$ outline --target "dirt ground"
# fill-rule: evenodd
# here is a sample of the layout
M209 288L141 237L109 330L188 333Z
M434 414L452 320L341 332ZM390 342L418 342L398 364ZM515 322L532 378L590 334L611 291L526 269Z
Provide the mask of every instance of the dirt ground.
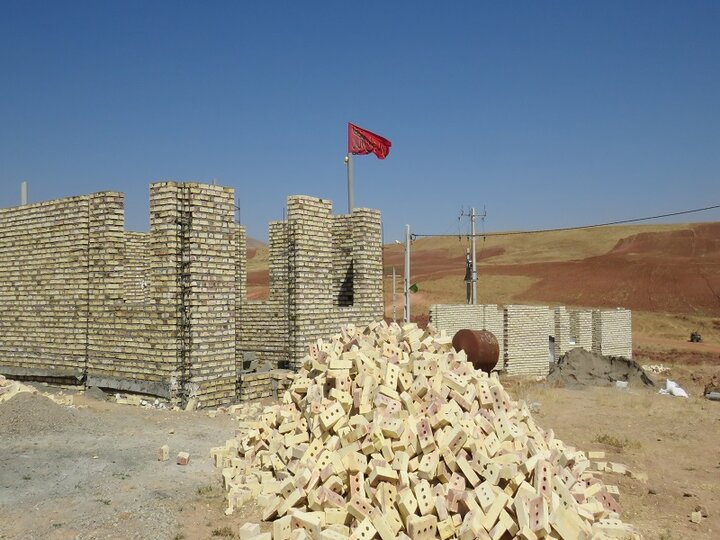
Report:
M58 405L42 396L23 394L0 406L0 539L132 538L146 539L230 539L245 520L258 521L259 510L253 503L226 517L220 478L209 457L209 448L223 444L234 433L236 422L228 413L211 418L204 412L178 412L142 408L96 400L80 395L75 397L76 408ZM720 456L718 446L720 427L720 404L699 397L703 379L720 370L720 362L703 356L698 363L673 363L673 353L658 353L644 358L640 350L640 363L663 363L672 366L670 373L652 376L661 383L667 375L681 384L692 396L688 399L657 395L656 390L631 387L624 391L610 387L556 388L541 382L505 380L506 386L513 396L537 404L536 420L543 428L552 428L561 440L585 450L605 450L610 461L624 463L647 481L606 473L605 482L619 485L624 520L637 526L648 539L718 538L720 534ZM699 504L709 510L709 517L698 524L690 523L690 514ZM165 443L171 447L171 461L158 462L156 450ZM189 466L176 466L174 458L180 450L192 453Z
M540 426L553 429L556 435L565 442L584 450L605 450L608 461L623 463L633 471L648 476L646 481L608 473L604 475L604 482L619 485L620 503L624 509L623 520L637 526L646 539L720 539L720 403L701 398L703 381L720 371L720 362L690 365L670 363L671 357L667 356L663 359L655 358L652 363L662 362L672 370L661 375L651 375L659 386L664 386L665 377L677 381L691 396L687 399L656 394L657 389L635 386L623 391L612 387L554 388L541 383L508 381L504 384L512 396L539 403L539 411L533 415ZM709 511L709 517L698 524L690 522L690 515L698 505Z
M205 412L179 412L143 408L90 399L81 395L75 396L75 408L59 405L40 395L21 394L0 406L0 539L92 539L96 538L141 539L209 538L224 526L223 499L218 475L209 457L209 448L223 444L234 432L235 421L226 413L210 419ZM171 460L164 462L157 461L157 450L164 444L169 444ZM188 466L177 466L174 459L181 450L192 454Z

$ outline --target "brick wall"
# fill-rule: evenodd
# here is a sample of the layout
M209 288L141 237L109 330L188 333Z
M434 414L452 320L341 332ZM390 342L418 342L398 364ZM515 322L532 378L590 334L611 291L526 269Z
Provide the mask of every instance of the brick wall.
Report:
M504 311L505 371L511 375L531 375L546 376L549 371L549 342L548 338L549 318L549 312L547 306L513 305L507 305Z
M151 230L149 234L135 237L128 244L128 233L123 232L123 199L115 194L100 194L91 199L90 274L90 313L87 384L141 392L184 400L196 396L201 405L213 405L232 400L236 392L235 363L235 321L236 227L234 223L234 195L231 189L195 183L160 182L150 185ZM127 284L137 277L137 260L145 270L143 301L138 303L138 294L128 291ZM148 249L143 255L138 252L143 245ZM124 267L125 261L132 261L129 268Z
M244 293L238 305L237 360L241 367L244 360L254 358L262 363L270 362L273 367L287 367L291 355L290 350L288 314L288 242L287 223L276 221L269 224L269 292L268 299L263 301L246 301ZM246 276L242 276L240 287L244 292Z
M260 363L269 362L273 368L294 367L306 353L311 342L334 333L345 323L365 324L383 316L382 283L382 254L380 213L374 210L355 209L351 215L333 215L331 201L305 196L290 196L288 200L288 218L286 222L272 222L269 229L269 296L267 301L241 301L238 308L237 354L239 363L247 358L256 358Z
M364 325L383 316L381 223L379 211L364 208L354 209L350 216L332 216L332 205L330 201L304 196L293 196L288 198L289 262L289 308L291 361L294 368L306 352L309 345L318 338L334 334L343 323ZM352 305L339 305L338 297L348 298L347 280L339 280L343 268L352 269ZM336 241L332 234L338 227L343 227L343 234ZM338 262L342 257L346 258L345 263ZM348 235L353 241L348 246Z
M236 238L234 189L219 186L200 184L178 184L177 189L181 205L180 218L185 211L191 219L188 234L188 241L181 245L181 263L187 263L188 292L186 296L189 310L191 337L191 346L187 374L187 380L204 405L215 405L233 400L236 393L235 322L236 282Z
M183 401L196 397L202 407L234 400L247 377L244 373L238 387L238 372L247 356L270 361L273 367L294 366L305 354L309 343L336 332L342 323L367 324L383 315L381 221L377 210L357 209L349 215L333 216L331 202L301 195L288 198L288 221L270 223L270 295L266 302L247 302L246 236L244 228L234 223L234 190L198 183L158 182L150 186L150 233L132 233L124 230L124 201L121 193L107 192L0 210L0 371L13 375L84 378L88 385L153 394Z
M238 394L238 400L242 402L272 397L281 397L284 391L290 386L291 380L289 376L292 372L288 370L275 369L273 370L251 373L243 373L239 375L238 380L239 391Z
M555 340L555 356L554 360L557 361L563 355L576 346L572 344L573 338L570 327L570 316L568 310L563 306L552 308L551 315L551 319L554 330L552 334Z
M444 330L449 337L453 337L460 329L483 330L491 331L498 341L499 349L499 358L495 370L503 370L504 362L504 341L503 337L504 327L503 311L496 304L482 305L454 304L435 304L430 307L430 321L437 330Z
M4 374L21 375L82 377L86 368L89 288L88 253L89 235L89 195L56 200L0 210L0 368Z
M127 302L135 302L142 303L148 301L149 297L148 292L148 276L150 271L149 256L149 234L140 232L124 232L124 239L125 241L123 267L124 273L124 297Z
M544 375L548 373L550 357L549 335L555 339L555 361L572 349L579 347L605 355L630 357L632 350L630 311L623 309L598 311L569 309L563 306L556 307L516 305L506 306L504 310L492 305L438 304L430 306L430 321L439 330L444 330L450 337L463 328L489 330L498 338L502 357L496 369L515 375Z
M170 395L168 380L170 370L169 357L158 343L162 336L161 329L155 324L164 320L156 309L153 295L148 292L149 305L138 303L136 294L127 295L128 278L124 269L126 254L126 234L124 230L124 203L122 194L109 192L91 195L89 209L90 222L89 251L89 302L90 314L87 329L87 384L125 390L132 390L166 396ZM166 306L165 317L171 317L172 306ZM147 260L150 266L158 267L148 253ZM148 275L151 284L156 281L154 275ZM163 305L157 305L157 309L162 309ZM173 341L171 336L167 341Z
M614 310L596 310L592 311L592 351L607 356L619 356L631 359L632 353L631 311L619 308Z
M588 351L592 351L592 314L591 310L568 310L569 317L571 338L575 343L569 348L575 348L579 347Z
M125 233L123 194L107 192L0 210L0 372L39 377L87 377L87 384L172 397L193 393L206 405L227 401L235 395L235 289L236 259L233 191L229 189L198 184L166 182L151 185L151 233ZM187 301L188 352L181 360L180 305ZM182 237L179 230L184 217L192 218Z

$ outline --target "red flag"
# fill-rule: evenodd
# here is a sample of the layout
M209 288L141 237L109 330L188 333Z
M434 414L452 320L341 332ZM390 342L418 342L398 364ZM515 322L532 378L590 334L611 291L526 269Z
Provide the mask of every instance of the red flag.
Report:
M348 122L348 154L354 154L365 155L373 152L379 159L384 159L389 153L392 143L387 139L371 132L358 127Z

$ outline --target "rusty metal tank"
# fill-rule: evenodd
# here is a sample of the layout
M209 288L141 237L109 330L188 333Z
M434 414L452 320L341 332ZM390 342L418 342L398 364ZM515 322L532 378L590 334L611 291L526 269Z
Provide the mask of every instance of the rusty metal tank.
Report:
M452 340L453 348L457 351L464 351L475 369L479 369L488 373L496 366L499 358L499 345L495 335L486 330L476 330L462 329L457 332Z

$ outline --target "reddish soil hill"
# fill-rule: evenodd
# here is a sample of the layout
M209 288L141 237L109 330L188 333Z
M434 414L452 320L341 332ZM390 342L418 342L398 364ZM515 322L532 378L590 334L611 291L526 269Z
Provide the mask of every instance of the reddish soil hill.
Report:
M268 245L261 241L253 238L247 238L247 261L248 265L247 272L247 298L250 300L257 300L268 299L269 291Z
M626 307L645 317L642 327L662 327L663 332L670 330L659 317L670 314L683 320L677 325L677 335L685 335L696 323L707 326L706 332L720 333L713 325L720 315L720 222L698 224L652 225L609 227L577 231L494 237L479 242L477 259L480 282L479 295L481 302L498 303L524 302L587 307ZM413 316L426 315L430 304L438 302L465 302L464 276L466 239L453 238L425 239L412 242L411 281L419 284L420 292L412 296ZM267 245L248 242L248 299L266 298L268 292ZM384 246L384 262L386 314L390 314L392 302L390 276L393 265L396 271L398 292L402 289L403 246L393 244ZM396 296L397 305L403 302ZM694 316L704 318L698 322Z
M480 266L480 273L529 276L539 279L527 289L517 294L518 299L592 306L622 306L637 310L688 313L720 314L720 223L692 225L685 230L636 234L620 240L611 251L605 254L580 260L520 265Z

